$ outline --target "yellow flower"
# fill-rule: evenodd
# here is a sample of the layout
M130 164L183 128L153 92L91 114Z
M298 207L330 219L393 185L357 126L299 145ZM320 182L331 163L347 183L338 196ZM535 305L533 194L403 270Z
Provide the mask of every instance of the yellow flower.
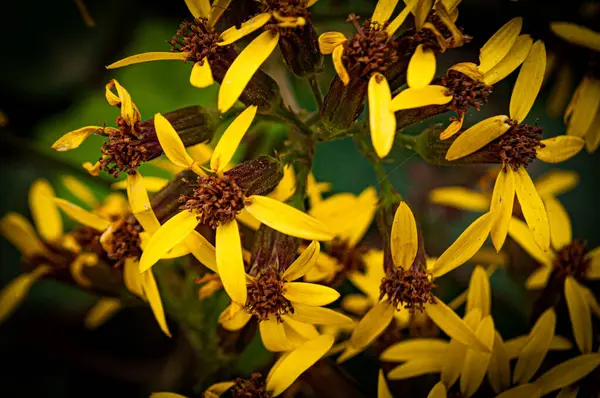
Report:
M242 304L246 302L246 285L241 243L236 217L243 212L247 212L262 223L285 234L305 239L329 240L333 236L322 223L292 207L269 197L258 195L246 196L244 192L229 175L223 173L225 167L230 161L243 137L256 115L257 106L249 106L229 126L219 141L211 157L209 175L205 174L187 152L179 137L169 122L160 114L155 115L155 125L159 141L167 157L176 165L193 170L199 175L194 196L187 198L186 209L169 220L152 236L144 250L140 262L140 271L146 271L166 253L187 237L198 225L201 221L216 229L216 259L217 269L225 289L234 302ZM223 200L226 206L219 203Z
M314 325L344 325L353 323L352 319L335 311L321 307L339 299L339 293L331 288L315 284L294 281L304 276L314 265L319 253L319 242L313 241L309 246L288 269L281 273L272 268L254 277L246 275L248 292L247 301L242 305L234 301L222 312L219 321L224 328L230 330L238 330L245 326L254 315L258 320L260 333L264 346L271 351L288 351L319 335Z
M567 135L585 138L586 147L589 152L594 152L600 144L600 80L595 72L591 70L587 73L578 86L570 101L565 112L564 118L567 125ZM566 22L553 22L550 26L552 31L558 36L574 44L590 49L596 53L600 52L600 33L594 31L582 26Z
M391 254L393 261L384 278L380 281L378 303L373 306L361 320L354 330L344 353L338 358L338 362L348 359L362 351L376 339L387 327L394 317L395 312L404 310L411 313L418 311L426 313L433 322L448 335L466 345L483 352L489 352L489 348L476 336L474 331L445 304L432 294L433 278L438 277L461 265L476 253L483 244L490 230L492 221L491 214L485 214L468 227L454 243L428 269L413 214L405 202L401 202L395 214L390 238ZM369 296L373 296L377 293L373 291Z
M584 242L572 238L572 229L568 214L558 200L549 196L545 201L546 208L548 212L550 229L551 250L544 252L536 245L530 232L521 220L515 219L511 221L508 233L517 243L541 265L525 282L528 289L540 289L547 285L550 278L556 279L557 283L564 283L564 294L568 308L574 335L578 347L582 353L591 353L593 340L591 311L598 313L600 309L593 292L580 283L586 279L593 280L600 278L600 247L588 252Z

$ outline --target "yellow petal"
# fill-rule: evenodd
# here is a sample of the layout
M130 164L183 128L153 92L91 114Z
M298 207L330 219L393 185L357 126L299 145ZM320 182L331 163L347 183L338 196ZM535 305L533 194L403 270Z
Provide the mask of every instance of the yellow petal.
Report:
M60 209L62 209L69 217L83 225L90 227L99 231L104 231L109 227L110 223L108 220L101 217L67 201L63 199L58 198L54 198L54 201Z
M116 79L112 79L106 86L106 93L107 99L111 105L115 105L114 95L111 90L113 86L116 88L119 102L119 106L121 110L121 114L122 118L126 121L128 125L132 126L139 121L139 114L135 108L132 100L130 95L126 89L118 83Z
M600 247L598 247L592 250L585 256L586 260L590 261L588 268L587 275L586 273L586 278L594 280L595 279L600 279Z
M442 205L458 208L459 209L480 212L487 211L490 205L490 199L487 195L462 187L452 186L450 187L442 187L436 188L430 192L429 198L431 202Z
M420 89L426 87L433 79L435 75L436 65L435 55L432 50L426 49L421 43L416 49L409 62L407 73L407 83L410 88Z
M68 175L61 177L61 181L63 185L67 190L83 202L90 207L94 207L98 205L98 202L94 193L89 187L76 178Z
M89 329L95 329L106 322L111 316L122 308L121 303L119 299L107 297L103 297L98 300L94 305L87 313L84 322L85 327Z
M306 274L314 265L319 255L320 251L320 246L318 241L312 241L311 243L302 253L285 271L282 276L282 279L288 281L293 281L300 278Z
M483 82L487 85L493 85L502 80L519 67L527 57L533 44L532 36L526 35L519 35L509 52L494 66L484 73Z
M395 266L399 268L408 269L412 264L416 256L418 247L418 236L416 222L413 214L407 204L403 200L400 204L395 214L392 226L390 243L392 256Z
M248 198L250 204L245 206L245 209L256 218L268 226L278 231L291 236L309 240L319 240L328 241L335 237L331 234L323 223L308 215L288 205L268 197L256 195L253 195Z
M232 331L238 330L244 327L248 322L251 319L252 315L247 312L239 305L232 301L232 304L225 309L219 316L219 323L226 329Z
M544 200L545 207L547 211L550 228L550 235L552 246L557 250L558 250L569 244L572 240L572 230L569 217L565 209L557 199L551 196L546 196Z
M490 211L494 214L495 220L490 233L496 251L499 252L503 245L507 235L510 222L512 217L515 192L515 182L514 173L511 167L507 166L502 168L497 177L492 198Z
M417 31L421 30L432 8L433 4L433 0L422 0L414 2L413 1L407 2L407 6L411 6L411 11L414 15L414 23Z
M600 51L600 33L594 31L585 27L567 22L553 22L549 25L554 34L574 44L586 47L595 51Z
M553 263L553 258L551 253L543 252L537 243L536 243L530 230L524 222L519 219L513 218L510 224L508 233L527 253L539 262L547 267L551 267Z
M398 362L406 361L425 356L443 356L449 345L447 341L442 339L428 338L413 338L396 343L384 350L379 359L383 361Z
M476 308L480 310L482 318L490 314L491 308L491 292L488 275L482 266L476 266L474 269L470 279L466 307L466 313L467 313Z
M340 304L340 308L347 312L361 316L365 314L372 305L372 301L368 298L360 294L348 294L344 295Z
M371 137L374 149L380 158L387 156L391 149L393 144L396 127L396 119L393 111L391 110L390 105L392 100L391 93L387 80L381 73L374 73L369 80L368 91L369 116Z
M439 105L448 103L452 100L452 96L447 95L448 90L446 87L437 85L430 85L422 88L407 88L394 97L391 103L391 110L395 112L400 110L416 108L431 105Z
M392 37L398 29L404 22L410 13L412 8L413 8L414 4L407 4L405 8L388 24L385 30L388 35L388 37Z
M141 183L144 189L148 192L158 192L168 184L169 180L161 177L147 176L143 178ZM117 190L120 189L127 189L127 180L121 180L121 181L111 184L111 189Z
M579 349L583 354L591 353L593 341L592 322L590 308L585 292L576 280L570 276L566 277L564 291L574 336Z
M195 229L199 222L196 217L196 214L186 210L179 213L170 219L159 228L152 236L141 256L139 267L140 267L140 273L149 269L170 250L181 242Z
M506 132L511 127L507 124L508 116L500 115L488 118L471 127L459 135L450 147L446 155L446 159L450 161L458 159L475 152L483 147Z
M95 177L99 175L101 170L101 165L99 161L98 161L94 164L93 164L89 162L85 162L82 164L83 168L87 170L90 175Z
M26 273L19 276L10 282L0 291L0 323L4 322L23 301L26 297L30 289L34 282L43 276L51 272L52 269L48 266L43 265L38 267L30 273Z
M518 357L521 353L524 347L528 340L529 336L526 335L517 337L505 342L505 348L509 357L511 360ZM573 346L569 340L561 336L554 335L550 344L549 350L554 350L563 351L570 350Z
M311 283L299 282L291 282L285 284L283 294L286 298L294 303L297 302L308 305L317 306L321 306L329 304L338 299L340 295L337 291L329 287Z
M205 391L210 392L211 392L215 394L220 395L226 392L232 387L236 384L235 383L230 381L228 382L222 382L216 383L212 385Z
M521 30L522 24L522 17L516 17L511 20L501 27L483 46L480 51L480 64L479 68L481 72L485 73L491 69L503 59L511 50Z
M184 396L179 394L168 392L153 392L155 393L151 393L150 398L188 398Z
M232 0L214 0L211 7L210 14L208 18L208 26L213 27L223 14L228 8Z
M143 183L143 179L140 173L136 171L135 174L128 174L127 182L128 180L127 192L131 210L134 215L146 232L153 233L157 231L160 227L160 224L152 208L147 192L144 187Z
M142 275L139 271L139 267L138 262L133 258L129 257L125 259L123 274L123 279L127 290L141 298L144 298L144 294L142 286Z
M541 160L547 163L560 163L572 157L578 153L583 149L585 142L582 138L579 137L563 135L540 141L545 147L536 149L536 157Z
M384 373L382 369L380 369L378 375L378 387L377 398L393 398L386 381Z
M333 49L332 54L332 60L334 65L334 69L335 69L338 76L345 86L349 83L350 79L349 75L343 63L343 59L344 45L339 45Z
M547 212L541 199L527 171L524 167L519 167L514 174L515 178L515 187L517 198L520 204L523 215L532 234L534 240L544 252L549 249L550 241L550 232Z
M461 372L460 389L462 393L469 397L475 394L485 376L490 361L492 348L494 344L495 334L494 323L491 316L489 315L484 317L478 326L475 333L478 338L485 344L490 351L489 353L483 353L469 349L466 354L465 361Z
M216 253L215 247L196 231L193 231L183 239L184 244L192 255L201 263L214 272L217 272Z
M145 297L148 302L160 328L169 338L171 335L167 324L164 310L157 285L151 269L141 274L142 287Z
M542 394L541 393L541 388L536 384L526 384L517 386L505 391L502 393L496 396L496 398L520 398L524 397L531 398L540 398Z
M8 212L0 221L0 233L14 245L19 251L23 255L27 257L31 257L37 254L45 253L46 249L44 245L40 240L30 222L24 217L18 213Z
M484 243L491 229L494 218L492 213L486 213L473 222L457 239L437 260L432 271L435 277L441 276L460 266L470 259L481 247Z
M283 323L279 322L274 318L259 322L260 335L263 343L266 349L273 352L287 351L294 348L290 341L286 337Z
M427 398L445 398L447 397L447 393L445 385L441 382L437 382L427 396Z
M583 137L591 127L600 105L600 79L584 77L577 89L565 114L565 118L570 115L568 122L567 135L579 137Z
M89 288L92 286L92 282L85 276L84 272L84 268L90 266L96 265L98 261L97 255L92 253L81 253L72 261L69 267L71 275L76 283L80 286L84 288Z
M450 138L460 131L463 125L464 119L464 115L465 114L461 113L458 118L454 119L440 134L439 138L441 139L439 140L445 140Z
M326 354L333 345L335 339L331 336L326 335L322 335L305 343L278 360L269 373L267 377L267 382L266 389L271 392L273 397L280 395L285 390L303 373Z
M532 46L530 51L522 66L514 86L510 102L510 117L520 123L524 120L532 107L541 87L546 67L546 53L543 41L537 40Z
M395 310L393 306L387 301L382 301L375 305L361 320L354 330L350 338L350 346L356 350L361 351L365 349L369 345L385 330L392 320Z
M556 322L556 315L553 309L551 308L544 312L536 322L529 335L527 341L520 354L513 374L513 383L523 384L528 382L538 370L547 353L554 334Z
M189 168L194 164L193 160L186 151L183 143L175 130L169 121L164 116L159 113L156 113L154 119L154 123L158 139L162 149L170 161L176 165L185 168Z
M371 20L372 24L374 22L382 25L389 20L399 0L379 0L376 5L375 9L372 15Z
M442 383L450 388L452 387L459 377L462 369L468 348L456 339L451 339L446 352L444 356L445 360L441 370L440 378ZM474 313L470 313L465 316L465 320L470 316Z
M192 86L199 88L203 88L211 86L214 82L214 80L210 64L206 56L201 62L196 62L193 67L190 77L190 82Z
M233 220L232 221L219 225L216 231L216 260L218 272L221 278L224 288L233 301L241 305L246 303L247 294L245 270L243 261L241 241L237 221Z
M590 127L585 135L586 146L586 150L590 153L595 152L600 145L600 112L597 112L596 116Z
M535 186L538 193L542 198L550 195L556 196L569 191L577 185L579 181L579 176L576 172L568 170L559 170L555 169L550 171L537 179L535 182Z
M561 389L556 397L557 398L576 398L579 392L579 387L565 387Z
M427 374L440 372L443 364L443 357L438 356L436 357L424 357L408 361L392 369L388 374L388 378L391 380L400 380L419 376Z
M544 288L547 284L549 278L553 270L553 268L549 266L544 265L535 270L526 280L525 285L528 289L532 290L536 290ZM533 243L536 247L537 247L537 244Z
M235 26L232 27L224 31L221 35L221 40L218 44L222 46L228 45L253 32L259 29L265 25L271 18L271 13L262 13L257 15L256 15L249 20L241 24L239 29Z
M260 227L261 223L261 222L251 215L246 209L242 209L241 211L236 217L237 220L251 229L255 231Z
M236 102L246 87L252 77L262 64L274 50L279 40L279 34L267 30L252 41L238 56L228 70L221 84L218 96L218 109L223 113L230 109Z
M242 139L252 123L257 111L258 107L253 105L248 107L241 113L234 120L228 127L220 139L215 149L211 158L210 165L211 169L215 172L221 172L229 162L230 162Z
M286 330L286 335L288 335L293 331L297 336L301 338L303 342L309 339L312 339L318 337L320 333L314 325L301 322L295 320L285 315L283 316L284 326Z
M185 52L148 52L130 56L106 66L107 69L114 69L134 64L152 61L163 60L185 60L189 54Z
M510 359L503 340L499 333L495 331L495 339L493 345L492 355L488 367L488 380L494 391L497 393L506 389L510 386Z
M77 148L91 135L96 132L103 130L103 127L97 126L87 126L67 133L54 142L52 148L59 152L66 151Z
M196 18L207 18L210 13L210 4L209 0L184 0L191 14Z
M319 48L321 53L326 55L332 53L336 47L340 45L347 40L346 36L339 32L326 32L322 34L318 37Z
M287 316L297 321L310 324L321 325L346 326L354 324L354 321L349 317L331 309L320 307L309 306L299 303L294 303L294 313Z
M561 388L576 383L597 368L600 364L600 353L592 353L590 354L583 354L565 361L554 367L542 375L536 380L535 384L540 386L544 395Z
M59 211L54 201L55 197L54 191L51 185L45 179L38 179L32 183L29 192L29 205L32 215L33 220L40 235L45 241L52 242L56 242L61 238L63 231L62 219Z

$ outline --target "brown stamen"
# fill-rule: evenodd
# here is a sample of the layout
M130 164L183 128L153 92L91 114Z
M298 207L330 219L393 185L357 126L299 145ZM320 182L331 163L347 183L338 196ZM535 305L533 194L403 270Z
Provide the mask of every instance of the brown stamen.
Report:
M478 112L483 104L487 103L488 96L491 94L493 87L489 86L482 82L473 79L462 73L455 70L449 70L445 76L441 78L441 85L447 87L449 94L453 97L450 103L450 108L460 115L464 115L470 107L474 107Z
M256 317L260 321L265 321L270 319L274 316L278 322L282 322L282 316L289 313L293 313L294 309L291 302L283 296L284 290L284 281L281 280L277 272L273 268L269 268L264 274L258 276L253 282L248 285L247 301L244 309Z
M500 137L488 145L488 150L498 161L511 167L515 170L521 166L526 167L536 159L537 152L537 148L543 148L544 144L541 143L542 135L542 129L534 125L520 124L513 120L507 121L512 127Z
M590 260L585 257L587 253L587 242L577 239L569 244L557 251L556 257L554 261L554 267L562 277L571 276L579 280L583 279L590 265Z
M165 41L171 45L173 52L184 52L188 53L186 61L198 62L202 63L207 56L209 60L216 60L222 57L229 59L229 57L232 46L220 46L216 44L220 41L220 33L214 28L208 26L207 19L201 18L197 18L192 22L185 21L181 23L175 35L171 40Z
M336 238L328 245L326 252L331 256L338 260L338 261L343 267L342 272L346 274L355 271L365 271L365 265L363 256L367 253L368 249L364 247L350 247L347 241Z
M424 312L426 303L434 304L436 302L432 292L432 290L436 285L432 283L428 274L417 267L412 267L407 270L396 268L387 271L380 285L380 299L387 296L391 303L399 310L403 308L407 309L412 315L416 311Z
M197 218L201 223L209 226L214 229L224 223L231 221L244 207L246 199L244 191L236 183L233 178L227 175L215 176L198 177L195 184L185 180L184 181L194 188L191 196L180 195L179 202L184 204L179 209L199 212Z
M142 253L141 246L141 239L139 235L143 230L142 226L138 222L132 214L124 219L112 233L108 242L103 246L107 253L109 259L116 262L112 265L117 268L123 265L126 258L140 258Z
M273 395L266 390L266 382L264 378L261 373L253 373L250 379L242 379L240 378L236 379L235 384L231 389L231 394L233 398L269 398Z
M263 3L262 12L275 13L282 17L289 18L303 18L308 22L311 14L306 7L307 0L268 0ZM274 17L265 25L265 29L268 29L283 36L288 36L293 35L296 29L304 29L303 24L295 27L283 27L277 24L280 22Z

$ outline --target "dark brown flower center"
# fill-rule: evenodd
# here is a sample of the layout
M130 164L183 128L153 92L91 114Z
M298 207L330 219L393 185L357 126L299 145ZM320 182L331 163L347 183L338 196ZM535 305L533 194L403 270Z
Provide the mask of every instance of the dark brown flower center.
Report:
M589 259L586 259L587 250L587 246L586 242L578 239L576 239L569 244L557 251L554 263L555 268L563 277L571 276L579 280L583 279L586 273L590 263Z
M464 115L470 107L474 107L478 112L483 104L487 103L488 96L491 94L493 87L489 86L482 82L473 79L462 73L455 70L449 70L445 76L441 78L441 85L447 87L449 94L453 97L450 103L450 108L460 115Z
M526 167L536 159L537 152L537 148L543 148L544 144L541 143L542 135L542 129L536 126L527 124L519 124L512 119L507 122L513 126L510 129L497 139L488 145L489 152L497 161L509 166L516 170L521 166Z
M180 25L175 35L171 40L165 41L171 45L173 52L182 52L189 53L185 61L202 62L206 56L211 61L224 57L228 59L232 48L231 46L220 46L216 44L220 41L220 33L214 28L208 26L207 19L201 18L196 18L193 22L183 21Z
M282 322L282 316L289 313L293 313L294 309L291 302L283 296L284 290L284 282L274 268L269 268L265 273L260 275L251 283L247 286L247 301L244 309L256 317L260 321L265 321L270 319L274 316L278 322Z
M367 253L368 249L364 247L350 247L347 241L336 238L327 246L327 254L335 258L344 267L342 272L347 273L355 271L365 271L365 265L363 256Z
M108 242L103 246L107 253L108 258L114 262L113 266L117 268L122 266L126 258L140 258L142 253L141 246L141 239L139 235L143 230L143 229L134 216L130 215L123 220L112 233Z
M250 379L242 379L240 378L236 379L235 384L231 389L231 394L233 398L269 398L273 395L266 390L266 382L264 378L261 373L253 373Z
M105 253L99 241L100 237L102 233L99 231L93 228L85 226L78 226L73 229L73 235L78 244L81 246L83 252L93 253L101 257Z
M219 225L231 221L244 207L246 199L244 191L239 187L231 176L225 175L221 176L214 176L198 177L195 184L185 180L184 181L194 188L191 196L181 195L178 201L183 204L179 209L197 212L197 217L200 223L207 225L215 230Z
M435 299L433 295L432 290L436 285L432 283L428 274L417 267L412 267L407 270L399 268L395 268L388 270L380 285L380 300L386 295L394 307L399 310L403 308L407 309L412 314L416 311L424 312L426 303L435 303Z
M437 53L444 52L448 48L455 48L471 40L472 38L463 34L463 39L461 43L456 43L449 28L436 13L433 9L428 16L425 22L431 25L424 27L419 31L413 29L408 31L403 34L400 40L409 44L405 46L407 55L412 55L418 45L422 44L425 48ZM438 36L431 27L435 28L441 37Z
M367 19L362 24L359 24L359 17L354 14L350 14L347 21L352 22L357 31L353 38L343 43L344 47L343 60L348 71L351 76L369 78L371 74L376 72L383 73L387 70L389 66L398 60L399 56L397 51L398 45L395 41L390 40L384 26L374 23Z
M304 18L307 22L311 15L306 7L307 1L305 0L267 0L262 3L262 12L272 13L273 17L271 19L265 26L265 28L285 36L292 35L296 29L303 29L304 25L286 27L279 25L286 18Z

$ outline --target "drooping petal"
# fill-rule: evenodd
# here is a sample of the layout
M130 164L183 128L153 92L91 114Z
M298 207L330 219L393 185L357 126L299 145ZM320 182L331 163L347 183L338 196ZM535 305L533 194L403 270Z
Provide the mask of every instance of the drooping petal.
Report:
M412 212L406 202L402 201L396 211L392 225L390 246L393 260L396 267L406 269L411 266L416 256L418 248L418 237L416 221Z
M520 354L513 374L513 383L522 384L526 383L532 378L539 368L548 351L555 330L556 320L556 315L553 309L551 308L544 312L536 322L529 335L527 341Z
M486 272L482 266L476 266L474 269L470 279L467 298L466 309L466 313L468 313L474 309L479 309L483 318L490 314L491 308L491 290L489 282L489 278Z
M553 263L553 258L551 253L543 252L539 246L535 241L531 232L527 225L519 219L513 218L510 224L508 233L527 253L539 262L547 267L551 267Z
M293 207L268 197L256 195L253 195L248 198L250 204L245 206L246 210L261 222L274 229L285 234L296 237L309 240L318 240L329 241L334 237L323 223Z
M446 388L443 382L439 381L441 382L436 383L428 395L427 398L445 398L447 397L447 393Z
M400 110L417 108L432 105L441 105L449 103L452 99L452 96L447 94L448 90L446 87L438 85L429 85L422 88L414 88L410 87L402 91L394 97L391 103L391 110L395 112Z
M158 139L162 149L170 161L176 165L185 168L189 168L193 165L194 161L186 151L184 144L171 124L164 116L159 113L156 113L154 119L154 123Z
M190 76L190 84L195 87L199 88L203 88L211 86L214 82L214 80L210 64L206 56L201 62L196 62L193 67Z
M491 352L494 344L495 332L493 318L489 315L484 317L478 326L475 333L478 338L485 344L490 351L485 353L469 349L466 354L465 361L461 372L460 385L460 391L468 397L474 395L484 378L491 358Z
M570 243L572 240L572 231L570 219L566 210L556 198L552 196L548 196L543 199L547 211L550 229L550 235L552 246L555 250L559 250Z
M577 345L580 351L585 354L591 353L593 341L592 322L590 308L585 292L576 280L571 276L567 276L565 281L564 292L574 336Z
M414 338L396 343L384 350L379 359L383 361L398 362L406 361L425 356L443 356L449 345L447 341L442 339L428 338Z
M221 35L221 40L218 44L222 46L228 45L253 32L259 29L265 25L271 18L271 13L261 13L256 15L249 20L241 24L239 30L235 25L224 31Z
M371 18L371 21L382 25L389 20L395 8L398 3L398 0L379 0L377 3L374 11Z
M353 325L354 321L347 316L341 313L327 308L310 306L298 303L294 304L294 313L287 316L297 321L311 324L320 325L343 326Z
M485 73L498 64L510 51L518 37L522 27L522 17L517 17L512 19L500 28L483 46L480 51L480 57L479 55L480 64L479 68L481 72Z
M166 318L162 302L156 281L151 269L149 269L141 274L142 288L145 297L149 304L157 322L162 331L168 336L171 337Z
M409 62L407 73L407 83L410 88L420 89L426 87L433 79L435 75L436 65L435 55L433 51L426 49L421 43L416 49Z
M239 330L245 326L251 319L252 315L244 310L241 306L234 302L225 309L219 316L219 324L229 331L234 331Z
M153 233L157 231L160 227L160 223L156 217L153 210L146 190L143 183L143 179L140 173L136 171L135 174L128 174L127 194L130 205L131 211L146 232Z
M393 145L396 127L396 119L394 113L391 109L391 100L392 102L391 92L386 78L381 73L374 73L369 80L368 91L369 116L371 137L374 149L379 157L382 158L388 155Z
M343 59L344 45L339 45L333 49L332 54L332 59L335 71L340 79L345 86L349 83L350 79L349 75L343 63Z
M332 53L336 47L340 45L347 40L346 36L342 33L338 32L325 32L320 35L318 39L319 47L321 53L327 55Z
M193 231L183 239L183 243L191 254L202 264L214 272L217 272L216 253L215 247L196 231Z
M165 223L153 234L141 256L139 267L141 272L145 271L149 269L170 250L181 242L195 229L199 222L195 213L193 213L186 210L179 213L170 219Z
M54 190L47 180L43 179L38 179L32 183L29 192L29 205L34 223L40 236L46 241L51 242L57 242L63 234L63 228L61 215L54 201L55 195Z
M104 231L109 227L110 223L108 220L86 210L63 199L58 198L54 198L54 201L58 207L66 213L69 217L83 225L90 227L99 231Z
M307 305L316 306L321 306L329 304L338 299L340 295L337 291L329 287L317 284L301 282L291 282L285 284L283 294L286 298L294 303L297 302Z
M215 172L221 172L231 160L240 143L253 121L258 108L259 107L253 105L248 107L234 119L223 134L213 152L210 162L210 168Z
M582 138L579 137L563 135L540 141L545 146L536 149L536 157L541 160L547 163L560 163L572 157L578 153L583 149L585 142Z
M134 64L152 61L165 60L185 60L189 54L185 52L147 52L127 57L121 60L106 66L107 69L114 69Z
M144 294L142 286L142 275L139 271L139 266L137 261L133 257L129 257L125 259L123 271L123 280L127 290L141 298L144 298Z
M246 87L251 78L276 47L279 39L279 33L273 34L269 29L254 39L238 56L227 71L221 85L218 96L218 110L223 113L230 109L236 102Z
M513 208L515 193L515 180L513 171L511 167L507 166L502 168L497 177L493 192L490 211L494 214L495 219L490 234L492 241L497 252L501 250L507 235L510 222L512 218Z
M259 322L259 326L261 338L266 349L273 352L287 351L294 348L290 341L286 337L283 323L279 322L274 318Z
M576 172L568 170L562 170L554 169L545 174L537 179L536 178L535 185L536 189L539 195L543 198L550 195L556 196L569 191L577 185L579 181L579 176Z
M505 114L488 118L471 127L459 135L450 147L446 155L446 159L450 161L458 159L475 152L503 134L511 127L506 123L509 118Z
M385 330L392 320L395 310L393 306L387 301L382 301L375 305L361 320L354 330L350 338L350 346L359 352L363 350L375 340ZM338 358L338 363L340 363L340 358Z
M83 202L90 207L96 207L98 203L97 199L93 191L86 185L76 178L72 176L67 175L61 177L61 181L64 187L71 193Z
M441 205L453 207L464 210L480 212L488 211L490 204L490 198L486 195L466 188L453 186L451 187L442 187L436 188L430 192L429 198L431 202Z
M245 305L247 296L246 277L242 253L242 245L238 226L236 220L219 225L216 231L216 260L218 272L220 276L225 290L232 300L241 305Z
M522 66L514 86L510 102L510 117L520 123L525 119L533 104L541 87L546 67L546 53L543 41L537 40L532 46L530 51Z
M547 212L541 199L527 171L524 167L519 167L514 174L515 178L515 187L516 193L523 215L532 234L534 240L540 247L544 251L548 251L550 244L550 232Z
M208 18L210 11L210 0L184 0L191 14L196 18Z
M600 365L600 353L591 353L589 354L583 354L565 361L554 367L539 377L534 383L541 387L543 396L553 391L575 383L585 377Z
M484 73L483 82L487 85L493 85L502 80L519 67L527 57L533 44L533 41L530 35L520 35L516 40L509 53L504 56L504 58L493 67Z
M84 322L84 326L88 329L97 329L101 325L105 323L111 316L122 308L122 305L120 300L116 298L106 297L102 297L88 311L85 317Z
M380 369L378 375L378 387L377 398L393 398L386 381L384 373L382 369Z
M544 288L547 284L549 278L553 270L550 266L543 265L535 270L527 279L525 283L526 288L532 290L538 290ZM533 243L536 247L537 247L537 244Z
M550 27L554 34L574 44L589 48L595 51L600 51L600 33L579 25L567 22L551 22Z
M31 272L22 274L13 280L0 291L0 324L24 301L30 289L34 282L43 276L51 272L52 268L48 266L42 265Z
M99 161L97 161L97 162L93 164L90 162L84 162L82 165L83 168L88 171L89 175L96 177L100 174L101 169L101 165Z
M96 132L103 130L103 127L97 126L87 126L67 133L54 142L52 148L59 152L66 151L77 148L91 135Z
M490 232L494 218L492 213L486 213L473 222L457 239L437 260L432 271L435 277L441 276L465 263L481 248Z
M493 346L492 355L487 370L488 380L494 391L497 393L506 389L510 386L510 359L501 336L496 330L495 334L495 338Z
M437 356L435 357L424 357L408 361L392 369L388 374L388 378L391 380L400 380L419 376L427 374L440 372L443 364L443 357Z

